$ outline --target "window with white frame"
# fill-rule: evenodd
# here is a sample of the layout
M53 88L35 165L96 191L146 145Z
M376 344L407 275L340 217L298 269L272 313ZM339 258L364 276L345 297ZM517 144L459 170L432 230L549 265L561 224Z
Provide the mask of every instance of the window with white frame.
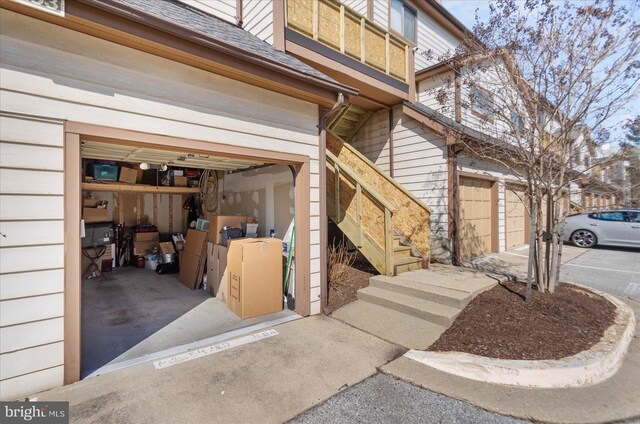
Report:
M514 132L518 134L520 134L524 133L525 125L524 126L524 121L521 116L521 115L514 111L512 111L511 114L511 118L513 126Z
M493 100L490 92L475 85L471 89L471 109L474 114L478 115L486 120L492 121L493 107Z
M416 42L416 18L417 14L415 10L408 6L401 0L391 0L390 9L390 28L407 39L414 43Z

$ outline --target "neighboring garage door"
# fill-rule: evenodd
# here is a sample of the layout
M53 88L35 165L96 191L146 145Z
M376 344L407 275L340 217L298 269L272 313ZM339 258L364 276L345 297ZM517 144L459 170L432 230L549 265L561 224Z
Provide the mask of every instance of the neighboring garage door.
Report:
M506 249L516 246L525 244L529 241L526 239L526 210L524 201L525 199L525 188L518 186L508 185L506 191Z
M461 177L459 186L460 202L460 227L461 254L462 258L468 258L481 255L492 251L493 214L492 207L492 187L494 182L486 180L465 177Z

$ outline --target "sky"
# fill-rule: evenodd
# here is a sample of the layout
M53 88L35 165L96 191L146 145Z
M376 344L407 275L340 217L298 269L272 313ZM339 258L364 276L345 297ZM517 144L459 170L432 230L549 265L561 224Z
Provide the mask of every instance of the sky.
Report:
M476 11L480 20L488 18L490 14L488 5L490 1L484 0L441 0L441 4L461 22L471 30L475 23ZM640 100L634 104L629 105L628 110L620 112L611 118L611 136L610 140L613 144L617 144L615 141L624 137L625 131L622 125L620 124L632 119L636 116L640 115ZM640 11L636 11L640 21Z

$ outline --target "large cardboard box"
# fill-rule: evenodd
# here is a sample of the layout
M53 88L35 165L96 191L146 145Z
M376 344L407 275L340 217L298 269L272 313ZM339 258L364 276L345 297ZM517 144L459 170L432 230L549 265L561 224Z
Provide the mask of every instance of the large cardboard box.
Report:
M186 236L185 246L180 259L180 266L179 281L191 289L196 289L200 284L205 268L207 243L207 232L189 229Z
M242 319L254 317L280 311L283 306L282 271L282 240L274 238L246 238L232 240L229 245L227 258L228 278L228 287L227 306Z
M158 246L158 241L134 241L134 252L133 252L135 256L142 256L146 254L152 253L153 249Z
M187 187L188 185L188 181L187 177L183 176L175 176L174 174L174 186L179 187Z
M221 245L216 245L212 243L208 243L207 254L207 281L210 293L217 298L225 302L227 301L227 260L228 248Z
M142 232L140 233L134 233L134 241L139 242L154 241L159 244L159 232Z
M104 222L108 221L108 209L104 208L83 207L83 218L86 223L91 223Z
M215 244L221 244L221 237L220 232L225 226L229 226L235 228L241 228L242 222L252 222L252 218L248 216L231 216L207 214L206 218L209 222L209 241Z
M131 184L136 184L138 175L138 171L137 169L129 168L122 166L120 169L119 181L124 183Z

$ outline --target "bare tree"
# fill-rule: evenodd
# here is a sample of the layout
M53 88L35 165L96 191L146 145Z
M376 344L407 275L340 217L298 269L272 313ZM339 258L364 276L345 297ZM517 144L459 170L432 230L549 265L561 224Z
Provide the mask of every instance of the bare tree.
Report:
M547 0L528 0L524 3L511 0L493 0L490 5L490 17L483 21L477 18L473 34L448 62L455 80L433 90L444 110L451 105L451 85L461 106L461 122L480 131L485 136L477 138L459 137L457 142L470 154L499 163L526 183L528 204L534 231L531 235L529 293L533 281L540 291L554 292L558 281L563 231L561 223L567 212L565 197L572 182L579 182L587 174L597 174L604 164L591 153L607 139L607 128L614 126L615 115L638 97L640 69L640 26L632 15L640 6L639 1L625 2L607 0L551 2Z

